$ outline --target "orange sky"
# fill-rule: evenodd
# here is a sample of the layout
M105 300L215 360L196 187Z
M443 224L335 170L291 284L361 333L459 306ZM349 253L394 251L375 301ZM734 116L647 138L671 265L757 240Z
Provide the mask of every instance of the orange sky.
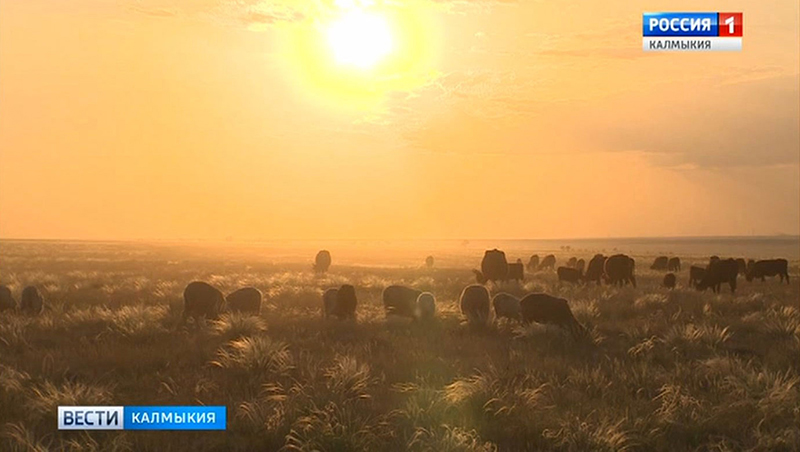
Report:
M744 50L740 53L644 53L641 49L642 11L717 11L721 2L608 0L600 2L423 0L376 3L369 8L392 23L395 51L380 66L364 71L336 67L321 31L342 11L342 1L169 0L113 1L102 0L7 0L0 2L0 238L160 239L403 238L546 238L800 233L800 92L799 6L797 0L723 2L725 11L744 11Z

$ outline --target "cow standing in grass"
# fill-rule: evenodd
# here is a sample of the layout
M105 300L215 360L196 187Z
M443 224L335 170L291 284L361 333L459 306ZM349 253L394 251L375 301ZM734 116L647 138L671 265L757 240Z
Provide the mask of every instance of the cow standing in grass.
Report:
M711 261L705 272L703 277L696 287L700 291L704 291L710 287L714 293L720 293L721 283L728 283L731 290L731 294L735 292L737 284L738 266L734 259L726 259L722 260Z
M332 315L340 319L351 319L355 320L356 318L357 299L354 286L347 284L340 287L336 294L335 304Z
M601 285L601 279L603 276L606 257L601 254L596 254L590 261L587 268L586 272L584 276L585 281L594 281L597 285Z
M667 266L667 270L671 272L675 272L680 271L681 267L681 263L680 258L676 257L671 257L673 258L670 258Z
M429 292L423 292L417 297L416 302L416 318L423 319L430 319L434 317L436 309L435 306L435 298L433 294Z
M551 254L545 257L541 262L539 266L539 270L549 269L554 270L555 270L556 260L555 255Z
M382 294L382 298L386 315L393 315L403 317L413 318L416 316L417 300L423 291L400 285L392 285L385 288Z
M261 291L253 287L246 287L237 290L229 294L226 299L228 309L232 312L243 313L253 315L259 315L261 307L263 296Z
M608 284L620 287L629 283L636 287L635 270L635 261L627 255L622 254L618 254L608 258L605 263L604 270L605 276Z
M570 309L567 300L555 297L542 293L534 293L526 296L520 300L520 308L523 323L528 324L532 322L543 324L556 325L570 332L575 338L586 337L588 332L576 319Z
M667 270L668 266L669 260L667 256L658 256L654 261L650 268L652 269L650 270Z
M495 282L502 281L506 281L508 277L508 273L509 265L504 252L496 249L484 251L485 253L481 263L481 271L474 270L478 283L482 284L490 281Z
M495 314L495 319L498 320L505 318L513 320L520 320L520 302L519 298L504 292L502 292L495 295L492 300L492 304Z
M699 282L704 278L706 270L705 268L697 266L690 266L690 272L689 287L696 287Z
M17 310L17 303L12 294L11 290L6 286L0 286L0 311L11 310Z
M315 258L315 262L313 265L313 270L319 274L326 273L329 269L332 262L331 253L327 250L322 250L317 253Z
M537 270L537 269L539 265L539 256L535 254L531 256L527 265L528 270L532 272L533 271Z
M475 325L485 324L489 318L490 308L490 298L489 293L485 286L481 285L470 285L463 290L460 299L460 305L461 311L467 319L468 323Z
M519 282L524 280L524 265L520 262L516 263L512 263L508 264L507 280L511 280Z
M44 298L36 286L28 286L23 289L21 296L20 309L24 314L33 315L38 315L42 313L44 306Z
M217 320L224 309L225 303L225 298L222 292L207 283L200 281L195 281L188 284L183 293L184 299L184 304L183 319L185 320L191 317L196 320L200 318L211 319Z
M773 259L771 260L762 260L755 262L746 274L746 280L749 282L755 279L761 279L762 282L765 282L765 277L770 277L779 276L781 283L785 280L787 284L789 284L788 263L787 259Z
M667 273L664 277L662 283L663 287L664 287L671 290L675 288L676 284L676 277L674 273Z

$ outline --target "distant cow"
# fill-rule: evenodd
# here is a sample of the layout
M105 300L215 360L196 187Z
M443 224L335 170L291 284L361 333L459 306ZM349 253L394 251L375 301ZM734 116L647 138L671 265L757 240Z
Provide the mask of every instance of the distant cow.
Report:
M334 315L336 304L336 300L339 288L331 288L326 290L323 294L322 299L323 304L322 308L323 318L328 318Z
M492 305L494 309L496 319L506 318L514 320L520 320L520 302L519 298L504 292L502 292L495 295L492 300Z
M635 261L627 255L622 254L618 254L608 258L605 263L604 269L604 273L608 283L615 286L622 286L630 283L636 288L635 271Z
M596 254L589 262L584 278L586 282L593 281L600 285L601 283L601 279L604 273L604 269L606 257L601 254Z
M583 276L578 269L561 266L562 267L558 267L557 272L559 282L567 282L575 284L582 282Z
M195 281L188 284L183 293L184 303L183 319L185 320L190 317L196 320L199 318L214 319L218 319L225 306L225 298L222 292L207 283L200 281Z
M460 301L461 311L465 316L470 324L485 324L489 317L490 305L490 300L489 293L485 286L479 285L470 285L465 288L461 294Z
M522 319L525 324L535 323L555 325L565 329L575 337L585 337L587 333L586 329L577 321L570 309L567 300L555 297L542 293L534 293L526 296L520 300L520 307Z
M689 287L696 287L699 282L704 278L706 270L705 268L697 266L690 266L690 272Z
M317 253L315 258L315 262L313 266L313 270L317 273L326 273L330 266L332 261L330 252L327 250L322 250Z
M417 300L423 292L409 287L398 285L392 285L385 288L382 295L384 307L386 315L395 315L405 317L414 318L416 314Z
M579 259L576 263L575 267L582 275L585 269L585 260L583 259Z
M550 254L545 257L541 262L539 266L539 270L542 270L548 268L552 270L554 270L555 269L556 259L554 255Z
M432 256L427 256L425 260L425 263L426 267L431 268L434 266L434 257Z
M718 261L720 260L719 256L714 255L709 258L709 264L714 263L712 262Z
M245 314L259 315L263 297L261 291L253 287L246 287L237 290L229 294L226 299L228 309L232 312L247 313Z
M21 312L31 315L38 315L43 311L44 303L44 298L36 286L29 286L24 288L21 295L20 308Z
M509 263L508 267L507 280L524 281L524 267L522 263Z
M539 256L535 254L531 256L529 261L527 265L529 271L533 271L537 269L539 265Z
M668 266L669 260L667 256L658 256L654 261L650 268L653 270L667 270Z
M575 267L577 263L577 258L575 257L571 257L568 261L566 265L566 267L571 268L575 268Z
M756 278L760 278L763 283L766 277L780 276L780 281L783 282L785 278L786 284L789 284L788 263L787 259L773 259L771 260L760 260L754 263L751 269L747 272L746 277L747 281L749 282Z
M676 285L676 277L674 273L667 273L664 277L662 283L662 285L666 288L670 289L674 289Z
M435 298L432 293L428 292L423 292L417 297L416 304L416 312L417 318L425 319L429 319L435 317Z
M744 258L737 258L736 260L738 269L738 273L742 275L746 275L747 271L747 264Z
M340 319L356 319L356 314L357 300L354 286L348 284L344 284L339 289L336 294L335 304L332 315Z
M0 286L0 311L11 310L17 310L17 303L12 294L11 290L6 286Z
M680 258L676 257L673 257L669 259L669 260L667 268L670 272L680 271L681 267L681 263Z
M731 293L735 293L738 273L738 265L734 259L721 260L711 261L705 272L704 276L696 286L697 290L703 291L710 287L714 293L720 293L720 288L722 283L728 283L731 289Z
M504 252L496 249L484 251L485 253L481 263L481 272L487 281L506 281L508 274L508 263Z

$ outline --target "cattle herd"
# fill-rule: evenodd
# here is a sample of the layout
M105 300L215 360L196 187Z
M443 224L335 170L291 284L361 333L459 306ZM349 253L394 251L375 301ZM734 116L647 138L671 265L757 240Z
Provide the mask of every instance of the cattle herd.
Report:
M589 283L636 287L635 260L624 254L607 255L595 254L586 265L584 259L570 258L564 266L556 267L556 258L551 253L540 260L538 255L531 256L526 266L519 258L515 263L509 263L503 251L495 249L485 251L480 270L473 270L477 284L469 284L460 294L460 309L468 323L475 325L487 324L493 307L495 320L507 319L525 324L535 323L559 326L577 338L586 336L587 331L573 316L567 300L542 293L531 293L520 298L502 291L491 297L486 285L524 281L526 267L529 272L555 269L559 283L584 284ZM759 279L763 282L768 277L779 276L781 282L789 283L787 259L753 260L712 257L706 267L690 265L688 285L700 291L710 288L718 294L723 284L728 284L732 293L736 290L738 276L742 274L748 282ZM183 292L184 304L183 319L216 319L224 312L235 312L259 316L263 297L261 291L253 287L241 288L225 296L221 291L205 282L197 281L189 283ZM420 321L436 317L435 294L400 285L390 285L383 290L382 299L386 315L409 318ZM349 283L336 288L331 288L322 293L322 313L324 318L355 319L358 301L355 287ZM36 286L24 287L18 306L9 287L0 286L0 310L19 310L25 314L36 315L44 310L44 298ZM657 271L667 271L661 284L668 289L674 289L678 281L675 272L681 271L681 260L677 257L658 256L649 269ZM331 254L325 249L316 254L313 270L318 273L326 273L331 266ZM425 260L426 267L433 267L433 257L429 255Z

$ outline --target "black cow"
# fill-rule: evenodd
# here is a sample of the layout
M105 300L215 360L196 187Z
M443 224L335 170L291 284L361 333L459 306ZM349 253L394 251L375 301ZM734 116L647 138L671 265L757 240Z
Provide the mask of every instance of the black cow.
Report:
M504 252L496 249L484 251L485 253L481 263L481 272L486 281L503 281L507 280L508 272L508 263Z
M470 285L463 290L460 299L460 306L462 314L464 314L470 324L485 324L489 318L490 308L490 298L489 293L485 286L481 285Z
M528 261L527 267L529 271L533 271L537 269L539 265L539 256L535 254L530 257L529 263Z
M17 310L17 303L12 294L11 290L6 286L0 286L0 311L9 310Z
M710 287L714 293L720 293L720 288L722 283L728 283L731 289L731 293L734 293L736 289L738 272L738 265L734 259L715 260L711 261L705 272L704 276L696 286L697 290L704 291Z
M596 254L589 262L584 278L586 282L593 281L600 285L601 283L601 279L603 275L606 257L601 254Z
M583 281L583 276L578 269L561 266L557 270L558 280L561 282L568 282L574 284L579 283Z
M502 318L506 318L514 320L520 320L520 302L519 298L504 292L502 292L495 295L492 300L492 306L494 307L495 319L498 320Z
M555 325L565 329L575 337L585 337L587 333L586 329L577 321L570 309L567 300L555 297L542 293L534 293L526 296L520 300L520 307L523 323L528 324L532 322L543 324Z
M332 315L340 319L355 319L356 315L357 299L354 286L347 284L343 284L336 293L335 304Z
M524 280L524 265L521 263L509 263L508 266L507 280L522 281Z
M747 271L747 263L744 258L737 258L736 260L738 268L738 273L742 275L746 275Z
M676 257L672 257L674 258L670 258L667 267L668 271L672 272L679 271L680 271L681 267L681 263L680 258Z
M199 318L212 319L218 319L225 306L225 298L221 291L207 283L200 281L195 281L188 284L183 293L184 303L183 319L185 320L190 317L196 320Z
M556 259L554 255L550 254L545 257L541 262L539 266L539 270L542 270L548 268L552 270L555 269Z
M704 278L706 270L705 268L697 266L690 266L690 273L689 286L694 287Z
M576 263L575 267L582 275L585 269L585 260L583 259L579 259Z
M608 284L622 286L630 283L636 288L635 271L635 261L627 255L622 254L618 254L608 258L605 262L604 271L606 280Z
M658 256L654 261L650 268L653 270L667 270L668 268L668 264L669 260L667 256Z
M414 318L416 314L416 304L418 298L423 292L409 287L398 285L392 285L384 289L382 296L386 315L395 315L405 317Z
M766 277L780 276L780 281L783 282L785 278L786 284L789 284L788 263L787 259L773 259L771 260L760 260L754 263L751 269L746 274L746 278L748 282L752 281L753 279L760 278L763 283Z
M315 262L313 266L313 270L318 273L323 273L327 272L330 266L332 261L330 252L326 250L322 250L317 253L315 258Z
M230 311L250 314L259 316L263 297L261 291L253 287L246 287L237 290L229 294L226 299L227 305Z
M674 289L676 285L676 277L674 273L667 273L664 277L662 283L662 285L666 288L670 289Z
M566 267L572 268L576 268L575 267L577 263L577 258L575 257L571 257L568 261L566 265Z

